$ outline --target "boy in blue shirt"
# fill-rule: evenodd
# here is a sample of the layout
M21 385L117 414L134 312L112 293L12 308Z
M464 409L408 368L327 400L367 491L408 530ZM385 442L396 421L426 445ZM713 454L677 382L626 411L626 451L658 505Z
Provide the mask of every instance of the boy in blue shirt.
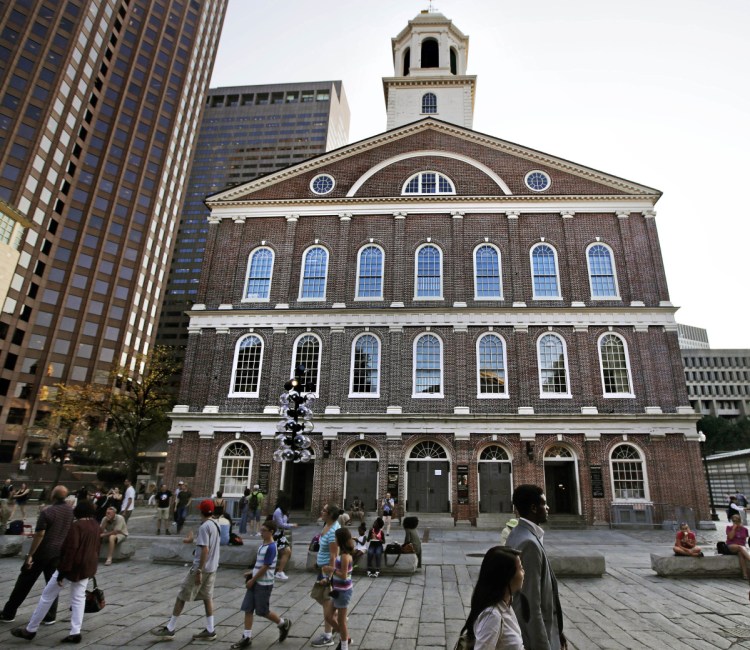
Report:
M245 613L243 638L230 646L234 650L249 648L252 642L252 633L253 617L255 613L268 619L276 624L279 630L279 642L283 642L287 637L292 623L290 619L282 619L270 609L270 598L274 582L274 576L277 558L277 548L273 538L276 528L274 521L267 521L262 524L261 531L262 542L258 550L254 568L244 574L247 590L241 608Z

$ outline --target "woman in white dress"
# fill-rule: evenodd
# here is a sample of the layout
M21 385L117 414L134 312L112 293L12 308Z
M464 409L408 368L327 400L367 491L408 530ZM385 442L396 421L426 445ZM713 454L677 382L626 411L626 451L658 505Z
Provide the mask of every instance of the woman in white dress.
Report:
M478 580L472 595L470 614L462 631L467 630L474 639L474 650L524 650L520 627L511 603L513 596L519 592L523 584L524 572L519 552L508 547L496 546L487 551L482 563Z

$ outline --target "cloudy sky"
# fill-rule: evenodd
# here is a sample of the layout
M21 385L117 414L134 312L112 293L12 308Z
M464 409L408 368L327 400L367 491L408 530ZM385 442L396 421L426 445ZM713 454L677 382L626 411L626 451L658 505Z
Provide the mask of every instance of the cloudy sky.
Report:
M535 0L437 0L432 4L470 38L468 73L478 75L474 129L659 189L665 194L657 205L657 220L672 302L680 307L677 320L708 329L712 347L750 348L750 210L742 198L750 186L748 156L750 152L750 0L631 0L625 4L592 0ZM342 79L352 113L350 142L385 131L386 122L381 77L394 74L390 41L428 2L407 0L230 0L211 87Z

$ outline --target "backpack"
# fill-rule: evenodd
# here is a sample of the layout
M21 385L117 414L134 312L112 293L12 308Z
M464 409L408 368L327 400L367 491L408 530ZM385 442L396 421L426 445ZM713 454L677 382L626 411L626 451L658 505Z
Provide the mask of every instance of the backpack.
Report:
M24 531L24 524L23 520L15 520L8 523L6 534L11 535L22 535Z
M258 496L258 494L254 492L250 496L248 503L249 503L249 510L253 511L257 510L259 501Z

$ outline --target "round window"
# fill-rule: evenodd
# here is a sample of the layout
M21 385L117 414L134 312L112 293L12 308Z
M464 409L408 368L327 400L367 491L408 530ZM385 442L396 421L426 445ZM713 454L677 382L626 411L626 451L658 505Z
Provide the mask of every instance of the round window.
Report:
M311 190L316 194L323 195L331 192L334 187L335 182L332 176L325 174L321 174L312 179L310 186Z
M544 191L549 188L551 181L549 176L545 173L541 171L532 171L527 174L525 178L525 183L530 190L539 192Z

